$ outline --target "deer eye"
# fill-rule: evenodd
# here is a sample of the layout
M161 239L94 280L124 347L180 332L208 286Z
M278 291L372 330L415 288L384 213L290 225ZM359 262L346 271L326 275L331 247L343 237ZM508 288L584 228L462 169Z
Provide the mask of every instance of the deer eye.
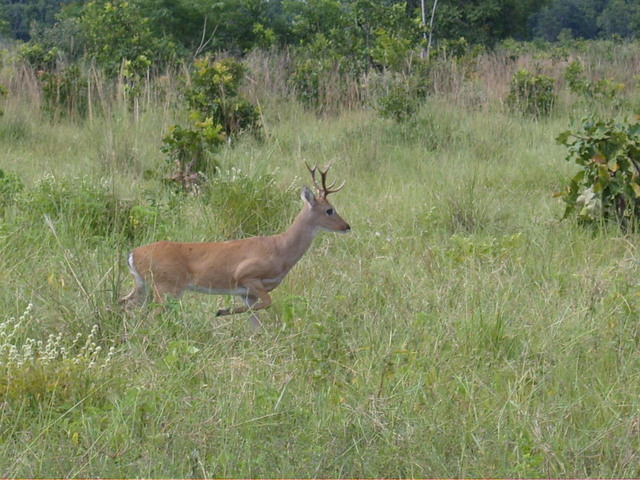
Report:
M333 208L330 208L326 210L326 214L330 216L334 214L334 212Z

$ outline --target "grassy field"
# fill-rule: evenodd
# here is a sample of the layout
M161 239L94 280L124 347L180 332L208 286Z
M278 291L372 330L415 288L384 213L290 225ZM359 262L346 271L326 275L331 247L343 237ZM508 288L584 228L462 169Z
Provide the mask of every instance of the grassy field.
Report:
M21 179L24 189L0 205L0 357L11 360L0 367L0 477L638 477L640 473L640 289L636 234L624 234L613 227L594 231L560 219L564 205L554 197L575 170L553 138L593 106L564 94L557 113L539 121L507 112L500 104L505 82L495 84L495 59L487 58L487 73L472 85L474 102L459 89L432 96L411 121L397 125L365 109L318 117L293 102L261 98L268 135L263 142L247 138L219 153L223 173L200 196L175 195L158 180L161 137L178 114L160 102L136 118L120 108L85 121L46 121L26 95L6 98L0 125L0 168ZM277 290L272 307L261 315L266 329L253 338L245 316L214 318L216 309L228 306L231 298L188 294L159 316L144 308L127 316L116 302L131 286L124 258L131 247L159 239L197 241L282 231L300 209L299 187L310 182L303 161L333 164L331 177L348 182L332 202L353 228L349 236L322 234Z

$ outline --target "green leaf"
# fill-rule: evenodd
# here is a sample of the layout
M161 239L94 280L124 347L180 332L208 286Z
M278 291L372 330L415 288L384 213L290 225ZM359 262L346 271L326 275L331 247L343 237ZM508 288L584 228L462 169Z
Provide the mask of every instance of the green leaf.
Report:
M556 138L556 142L560 144L567 145L568 143L568 139L572 136L572 132L568 130L567 131L561 132Z

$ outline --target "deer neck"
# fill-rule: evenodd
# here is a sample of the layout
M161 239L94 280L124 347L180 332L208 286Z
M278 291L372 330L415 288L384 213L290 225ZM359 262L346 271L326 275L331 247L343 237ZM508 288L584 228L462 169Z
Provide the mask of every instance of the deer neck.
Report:
M281 248L289 257L291 261L291 267L299 260L309 248L318 231L318 227L310 223L309 214L304 207L289 228L289 229L280 235L280 244Z

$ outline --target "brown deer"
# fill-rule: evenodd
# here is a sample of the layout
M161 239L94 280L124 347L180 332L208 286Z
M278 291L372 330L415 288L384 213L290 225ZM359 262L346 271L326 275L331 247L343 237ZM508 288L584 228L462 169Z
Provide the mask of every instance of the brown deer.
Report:
M256 311L268 307L272 302L269 292L276 288L291 269L305 253L319 230L344 233L350 232L350 226L339 215L327 199L327 195L339 191L344 185L334 189L335 182L328 186L326 178L329 167L319 171L321 179L321 187L316 180L316 167L310 168L307 164L317 195L304 185L301 192L303 207L287 231L276 235L217 242L186 243L162 241L135 248L128 256L128 265L135 282L132 292L120 300L128 307L145 302L147 295L147 285L151 285L155 302L163 304L166 296L178 298L187 290L224 295L239 295L243 300L245 305L218 310L217 316L228 315L251 311L250 322L255 331L261 326Z

